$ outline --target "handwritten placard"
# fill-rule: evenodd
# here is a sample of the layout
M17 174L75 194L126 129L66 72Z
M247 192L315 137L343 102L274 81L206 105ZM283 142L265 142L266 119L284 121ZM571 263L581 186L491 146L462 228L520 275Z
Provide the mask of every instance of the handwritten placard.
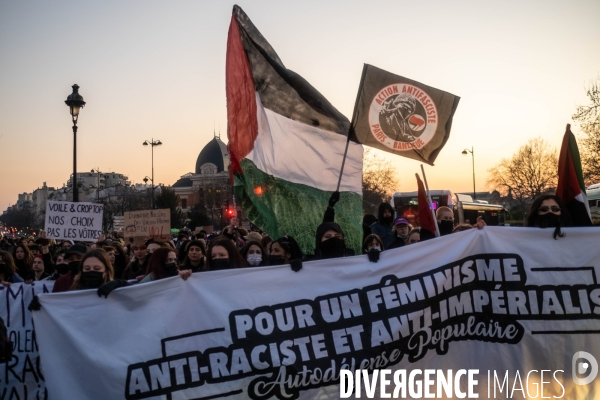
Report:
M148 237L157 240L168 240L170 236L171 223L170 218L170 209L155 209L153 210L147 210L126 212L124 220L124 236L127 238L146 238Z

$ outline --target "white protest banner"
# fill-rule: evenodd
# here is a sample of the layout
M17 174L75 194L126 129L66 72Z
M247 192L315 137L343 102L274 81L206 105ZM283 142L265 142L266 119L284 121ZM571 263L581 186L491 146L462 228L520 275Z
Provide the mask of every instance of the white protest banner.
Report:
M51 292L55 281L40 281L32 284L13 284L7 287L0 285L0 316L5 322L9 338L14 344L13 358L6 363L0 363L0 399L40 400L48 398L45 382L45 376L41 368L37 339L30 312L27 308L34 295Z
M85 202L75 202L47 201L46 207L45 226L46 236L50 239L67 239L77 241L96 241L102 233L103 209L103 205Z
M124 217L124 237L138 238L144 238L149 237L156 240L166 240L170 239L171 226L170 213L170 209L155 209L151 210L147 210L126 212Z
M590 367L592 379L598 372L596 357L600 357L600 263L599 228L565 228L566 238L552 239L553 229L488 227L454 234L382 253L378 263L370 263L365 255L304 263L299 273L282 266L196 273L186 281L176 277L115 290L106 300L92 291L40 295L41 310L33 314L48 388L51 398L122 399L201 399L226 397L236 399L340 399L339 370L371 370L373 377L385 368L398 372L398 393L406 398L422 398L426 393L443 393L442 398L466 397L468 392L481 398L543 398L590 399L600 397L600 378L581 386L580 373ZM451 372L449 389L426 370ZM373 398L370 388L364 387L351 398Z

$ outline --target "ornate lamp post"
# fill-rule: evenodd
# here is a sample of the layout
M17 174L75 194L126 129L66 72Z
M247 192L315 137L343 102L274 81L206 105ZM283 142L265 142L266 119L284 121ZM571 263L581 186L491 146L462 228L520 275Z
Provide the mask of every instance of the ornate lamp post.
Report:
M79 87L76 83L72 87L73 91L68 97L65 103L69 106L71 117L72 115L73 126L72 128L74 136L73 159L73 180L72 184L73 190L73 202L79 202L79 193L77 185L77 181L76 144L77 125L78 117L80 109L84 107L86 103L83 99L83 97L78 93Z
M153 210L154 206L154 176L153 155L153 150L155 146L159 146L163 144L160 140L154 141L152 138L151 141L147 141L147 140L143 142L143 145L146 146L150 145L152 149L152 176L151 180L152 184L152 192L151 207Z
M474 149L472 146L471 150L467 149L464 149L462 152L463 155L468 155L466 154L471 153L472 157L472 161L473 177L473 199L475 202L476 198L475 179L474 159Z

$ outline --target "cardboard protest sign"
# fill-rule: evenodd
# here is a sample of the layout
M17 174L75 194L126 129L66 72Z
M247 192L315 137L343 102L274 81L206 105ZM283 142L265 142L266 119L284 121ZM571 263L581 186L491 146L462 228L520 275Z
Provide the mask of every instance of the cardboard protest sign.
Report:
M166 240L170 239L171 226L170 213L170 209L155 209L151 210L147 210L126 212L124 220L124 234L125 238L134 238L134 240L139 241L149 238L157 240Z
M426 371L453 371L456 391L467 392L466 379L460 379L460 370L474 372L473 391L480 398L519 398L526 390L529 398L591 399L600 397L600 379L593 380L598 371L592 355L600 356L600 300L598 228L565 228L566 237L554 241L551 229L490 227L458 233L384 252L377 263L371 263L365 255L307 262L298 273L287 266L222 270L194 274L186 281L175 277L115 290L108 299L99 298L94 291L39 296L42 309L34 314L42 361L51 398L122 399L201 399L216 398L247 399L339 399L341 370L375 375L381 369L404 372L404 390L422 393L402 398L422 398L427 385ZM584 386L578 376L580 354L592 368L591 378ZM364 388L351 398L372 398ZM81 323L92 319L103 324ZM144 332L141 336L122 332ZM451 395L436 398L465 398ZM90 343L102 344L101 351ZM415 370L422 375L413 380Z
M104 205L84 202L75 202L47 201L46 205L45 228L46 234L48 239L67 239L75 241L97 241L98 237L102 234L103 210Z
M40 281L32 284L13 284L7 287L0 285L0 316L4 321L7 328L7 336L13 343L14 347L12 359L5 364L0 364L0 399L16 399L25 400L44 399L48 398L44 374L40 367L40 360L36 335L30 311L26 308L34 296L43 293L51 293L55 281Z

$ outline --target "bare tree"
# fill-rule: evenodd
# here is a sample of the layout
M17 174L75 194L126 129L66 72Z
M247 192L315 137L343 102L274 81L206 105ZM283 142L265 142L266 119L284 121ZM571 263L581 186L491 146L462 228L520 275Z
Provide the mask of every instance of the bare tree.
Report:
M380 203L389 200L399 184L397 177L397 171L385 160L376 154L373 153L371 149L367 149L364 154L363 161L363 178L362 182L363 196L363 211L370 213L375 213Z
M529 204L535 198L554 189L557 184L557 175L558 157L557 150L553 148L541 137L531 139L524 145L510 158L503 158L499 164L489 170L489 177L487 183L490 188L498 191L500 195L516 202L519 209L525 215Z
M579 141L579 146L583 172L585 182L589 185L600 182L600 78L598 81L591 84L587 91L587 95L591 102L591 105L578 106L576 112L573 116L573 120L579 123L584 133Z

